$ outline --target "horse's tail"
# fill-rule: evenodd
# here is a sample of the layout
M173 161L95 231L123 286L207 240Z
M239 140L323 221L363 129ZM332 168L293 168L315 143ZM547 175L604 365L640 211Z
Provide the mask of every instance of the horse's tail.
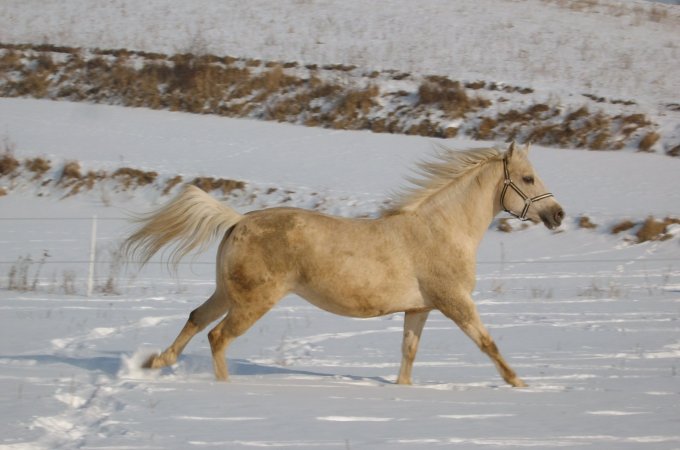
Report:
M122 248L124 253L129 259L138 261L143 265L164 246L175 243L175 247L170 256L169 261L175 268L183 257L195 250L204 252L212 240L220 236L242 219L242 215L225 205L219 202L211 196L195 186L189 185L173 200L158 210L136 220L144 225L124 241Z

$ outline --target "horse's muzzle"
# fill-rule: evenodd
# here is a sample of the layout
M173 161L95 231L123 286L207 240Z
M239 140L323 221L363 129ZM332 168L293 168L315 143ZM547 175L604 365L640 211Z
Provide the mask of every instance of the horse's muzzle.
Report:
M564 211L561 206L557 205L545 211L540 212L540 217L546 227L553 230L560 226L565 215Z

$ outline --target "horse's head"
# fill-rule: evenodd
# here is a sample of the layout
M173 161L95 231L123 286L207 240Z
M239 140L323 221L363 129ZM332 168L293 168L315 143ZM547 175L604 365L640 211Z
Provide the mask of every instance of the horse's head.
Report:
M501 208L512 215L522 220L530 220L537 223L542 221L548 229L555 229L560 225L564 217L564 211L560 205L546 188L543 182L536 173L528 158L528 145L522 149L518 148L513 141L505 154L503 162L504 168L504 177L499 197Z

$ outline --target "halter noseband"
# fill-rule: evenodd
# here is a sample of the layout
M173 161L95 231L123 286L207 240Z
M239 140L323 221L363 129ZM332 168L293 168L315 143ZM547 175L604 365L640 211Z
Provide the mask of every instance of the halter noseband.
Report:
M504 182L500 197L500 201L502 209L514 217L524 221L529 220L526 216L531 205L538 201L546 198L553 197L553 193L545 193L531 198L524 194L520 188L511 180L508 168L507 158L503 158ZM508 190L508 187L512 188L524 201L524 207L520 215L512 211L505 206L505 196Z

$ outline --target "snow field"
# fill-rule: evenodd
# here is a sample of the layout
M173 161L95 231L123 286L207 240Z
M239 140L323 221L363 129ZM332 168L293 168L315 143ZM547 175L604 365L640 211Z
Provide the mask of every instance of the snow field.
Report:
M97 191L62 199L59 190L44 189L38 198L34 185L18 182L11 194L1 198L2 218L83 218L69 222L44 220L0 220L0 253L10 262L27 253L36 259L47 248L52 256L42 269L43 283L34 292L0 290L0 394L5 410L0 431L5 448L417 448L428 445L474 448L574 448L671 449L680 446L677 369L680 353L678 310L680 304L677 239L635 245L605 230L577 230L572 216L557 235L538 226L508 234L490 230L479 251L476 297L480 313L506 358L531 387L520 391L504 385L489 360L448 320L434 312L428 320L414 370L414 387L394 386L400 360L402 314L366 320L341 318L318 310L294 295L286 298L228 349L231 383L214 383L206 334L197 335L175 366L155 372L138 369L143 358L171 343L191 311L212 292L214 249L206 252L172 278L157 260L138 274L134 268L118 273L118 294L83 298L85 265L65 262L86 260L91 215L99 215L98 286L110 275L105 252L126 234L125 211L142 211L166 200L149 188L111 193L106 203ZM324 196L329 211L347 215L375 211L415 161L431 152L432 140L318 129L102 106L1 99L0 114L20 156L38 155L77 160L92 168L132 165L171 174L228 176L249 182L248 189L264 191L271 186ZM559 151L537 148L531 154L539 173L568 211L584 212L601 224L627 215L672 214L676 203L675 159L651 155ZM282 199L264 197L252 204L245 195L226 198L242 211L274 204ZM76 270L76 295L63 294L59 272ZM293 195L293 205L310 206L307 196ZM465 149L469 142L452 140L446 144Z

